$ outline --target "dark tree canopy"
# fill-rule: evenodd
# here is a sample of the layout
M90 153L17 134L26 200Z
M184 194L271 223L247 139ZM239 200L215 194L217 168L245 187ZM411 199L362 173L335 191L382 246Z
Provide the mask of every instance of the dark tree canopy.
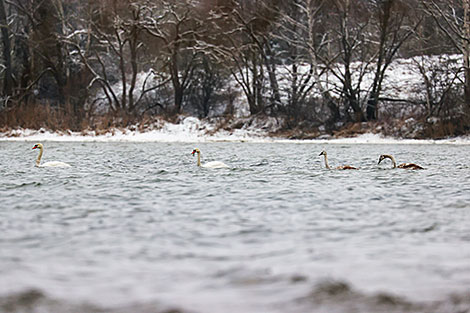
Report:
M62 121L57 127L79 129L85 127L98 116L108 116L112 119L132 123L149 116L171 116L189 114L204 117L232 114L234 102L245 105L250 115L270 115L283 118L286 129L302 127L311 129L322 127L332 130L350 123L377 121L398 117L397 111L412 112L424 122L431 117L442 118L450 116L461 125L460 131L468 131L470 104L470 30L469 3L465 0L438 1L434 0L254 0L104 0L96 1L74 0L0 0L1 48L0 121L3 127L40 127L53 115ZM383 94L391 66L397 59L435 55L457 55L461 58L457 66L447 59L436 66L416 60L415 67L424 87L406 99ZM40 114L47 107L48 115Z

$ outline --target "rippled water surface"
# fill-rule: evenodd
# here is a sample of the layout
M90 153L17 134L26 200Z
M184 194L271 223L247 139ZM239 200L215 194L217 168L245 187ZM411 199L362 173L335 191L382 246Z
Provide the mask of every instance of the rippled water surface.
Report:
M225 313L240 312L353 312L438 312L470 312L470 146L430 145L356 145L297 143L198 143L205 161L220 160L230 165L230 169L199 169L191 152L195 145L188 143L69 143L45 142L44 161L66 161L72 168L36 168L34 162L37 153L29 142L0 142L0 311L7 312L109 312L163 312L171 308L183 312ZM377 166L378 156L383 153L394 154L398 162L415 162L425 167L422 171L391 169L389 162ZM327 171L317 154L326 148L332 166L346 164L362 167L357 171Z

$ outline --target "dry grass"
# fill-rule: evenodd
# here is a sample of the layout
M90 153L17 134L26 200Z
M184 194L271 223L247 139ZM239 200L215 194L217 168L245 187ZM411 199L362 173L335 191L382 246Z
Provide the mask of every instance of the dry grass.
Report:
M459 117L443 119L438 121L434 123L426 123L423 132L423 137L437 139L465 135L470 132L470 118L464 115Z
M81 130L86 124L83 112L74 110L72 105L68 104L61 106L53 106L49 104L19 104L11 108L8 108L0 112L0 128L24 128L37 129L44 128L54 130Z
M42 128L54 131L63 131L67 130L78 131L93 130L99 133L104 133L113 128L123 128L137 124L150 123L154 118L146 115L138 117L130 114L113 112L108 114L92 115L81 109L75 109L72 105L68 104L62 106L58 106L47 104L35 103L37 104L19 104L13 107L0 111L0 129L4 131L20 128L27 129L40 129Z

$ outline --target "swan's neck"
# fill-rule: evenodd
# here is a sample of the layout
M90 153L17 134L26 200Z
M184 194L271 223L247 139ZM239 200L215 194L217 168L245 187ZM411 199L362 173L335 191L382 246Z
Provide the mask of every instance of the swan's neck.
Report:
M201 158L200 154L202 153L198 152L197 153L197 166L201 166Z
M41 159L43 154L43 147L39 147L40 150L36 161L36 166L39 166L40 164Z
M330 167L328 163L328 159L326 154L324 154L324 158L325 166L327 169L330 169Z
M396 168L396 162L395 158L391 155L386 155L384 156L388 158L392 161L393 167L394 168Z

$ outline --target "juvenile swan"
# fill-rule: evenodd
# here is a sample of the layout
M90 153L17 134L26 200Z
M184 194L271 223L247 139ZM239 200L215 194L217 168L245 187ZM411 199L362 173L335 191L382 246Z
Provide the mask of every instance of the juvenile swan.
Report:
M197 152L197 166L207 168L229 168L229 166L219 161L214 161L206 163L202 165L201 164L201 153L199 149L197 148L195 148L192 152L193 157Z
M380 155L378 163L379 164L385 159L387 158L391 160L393 164L393 168L414 169L412 170L419 169L424 169L424 168L416 164L412 163L404 163L400 164L397 166L395 158L391 155Z
M53 161L47 162L43 164L40 164L41 159L43 154L44 149L42 144L40 143L36 144L35 145L32 149L40 149L39 154L36 161L36 166L39 167L70 167L70 165L66 163L57 161Z
M324 156L325 166L327 169L331 169L328 163L327 153L324 149L319 155L319 156L323 155ZM353 170L357 170L358 168L352 166L346 165L342 166L339 166L334 169L341 170L348 170L352 169Z

